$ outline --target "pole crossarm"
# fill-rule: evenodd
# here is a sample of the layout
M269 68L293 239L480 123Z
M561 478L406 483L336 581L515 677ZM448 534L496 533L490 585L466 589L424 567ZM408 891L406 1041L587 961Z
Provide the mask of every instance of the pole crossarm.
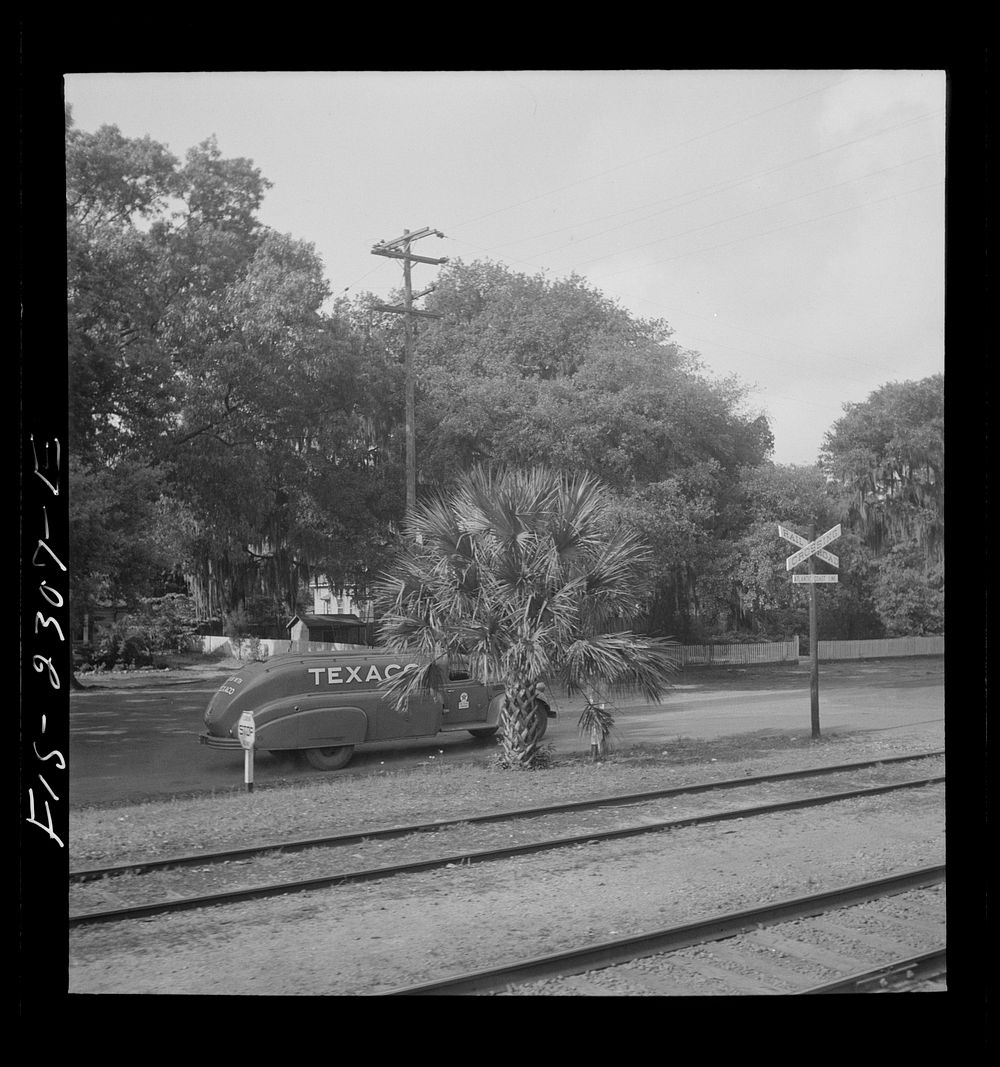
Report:
M404 260L412 262L417 262L435 265L441 265L449 262L448 257L440 258L433 258L420 256L385 248L380 246L372 247L371 254Z
M394 306L382 304L371 305L374 310L399 314L410 315L433 319L439 319L443 316L439 313L431 312L413 308L407 308L403 306Z
M383 240L376 243L375 248L390 248L407 244L412 241L420 239L424 237L433 235L442 238L446 237L443 233L436 229L431 227L426 227L417 231L406 231L402 236L387 241Z

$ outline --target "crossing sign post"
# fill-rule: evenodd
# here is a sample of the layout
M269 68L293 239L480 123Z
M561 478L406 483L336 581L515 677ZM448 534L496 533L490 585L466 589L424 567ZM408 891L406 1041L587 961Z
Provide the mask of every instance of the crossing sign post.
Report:
M808 539L780 524L777 531L781 537L797 546L799 550L786 558L786 571L792 571L794 567L803 562L809 562L809 572L792 574L792 584L808 584L810 595L810 641L811 663L810 688L811 718L811 732L814 739L820 737L819 700L818 636L816 584L838 583L838 574L816 572L814 560L819 559L835 567L839 567L839 558L824 547L841 536L841 525L838 524L816 538L814 525Z

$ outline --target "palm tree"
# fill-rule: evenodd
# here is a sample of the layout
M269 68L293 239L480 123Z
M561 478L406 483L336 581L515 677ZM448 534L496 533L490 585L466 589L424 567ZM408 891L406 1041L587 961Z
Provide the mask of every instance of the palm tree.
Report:
M602 706L611 694L638 691L655 702L667 691L677 666L676 645L668 640L639 636L625 629L637 616L646 587L649 550L612 520L610 491L592 475L570 476L542 468L492 470L479 467L461 476L452 490L420 503L408 513L403 542L393 568L374 589L384 642L392 649L420 654L424 667L396 679L395 690L400 706L414 690L438 688L448 664L460 660L479 680L504 684L505 696L500 721L504 763L529 768L538 758L543 727L536 705L540 685L556 683L571 696L583 693L589 708ZM611 727L608 716L598 716L605 733Z

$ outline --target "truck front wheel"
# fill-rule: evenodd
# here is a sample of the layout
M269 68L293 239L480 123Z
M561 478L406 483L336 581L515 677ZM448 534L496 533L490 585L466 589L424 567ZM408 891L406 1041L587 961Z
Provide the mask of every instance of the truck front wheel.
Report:
M548 708L540 702L536 701L535 706L535 710L538 717L540 726L539 739L544 736L547 730L548 722Z
M470 734L475 738L491 738L497 734L499 727L494 725L493 727L472 729L469 730Z
M354 748L353 744L343 746L320 748L312 748L304 750L306 762L315 769L326 771L341 769L348 764L353 754Z

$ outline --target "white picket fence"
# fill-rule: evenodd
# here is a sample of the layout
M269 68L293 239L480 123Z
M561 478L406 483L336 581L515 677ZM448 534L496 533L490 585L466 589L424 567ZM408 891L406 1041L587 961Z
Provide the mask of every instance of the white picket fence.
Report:
M336 651L353 650L356 646L337 643L321 642L293 641L285 639L258 639L256 646L259 655L270 656L293 652ZM195 640L201 641L200 650L205 653L217 653L238 659L246 659L251 655L254 645L250 639L233 639L222 636L203 636Z
M799 657L797 637L788 641L746 644L740 643L681 646L681 662L683 666L716 664L723 665L741 665L796 661Z
M792 662L808 658L810 653L808 636L784 642L745 644L726 644L682 646L682 662L684 666L713 664L734 665ZM943 635L863 640L819 640L819 660L831 660L872 659L911 656L944 655L945 639Z
M842 660L931 655L943 655L945 651L945 640L944 635L892 638L888 639L819 641L818 656L820 660ZM803 638L802 647L802 657L808 656L808 640Z

